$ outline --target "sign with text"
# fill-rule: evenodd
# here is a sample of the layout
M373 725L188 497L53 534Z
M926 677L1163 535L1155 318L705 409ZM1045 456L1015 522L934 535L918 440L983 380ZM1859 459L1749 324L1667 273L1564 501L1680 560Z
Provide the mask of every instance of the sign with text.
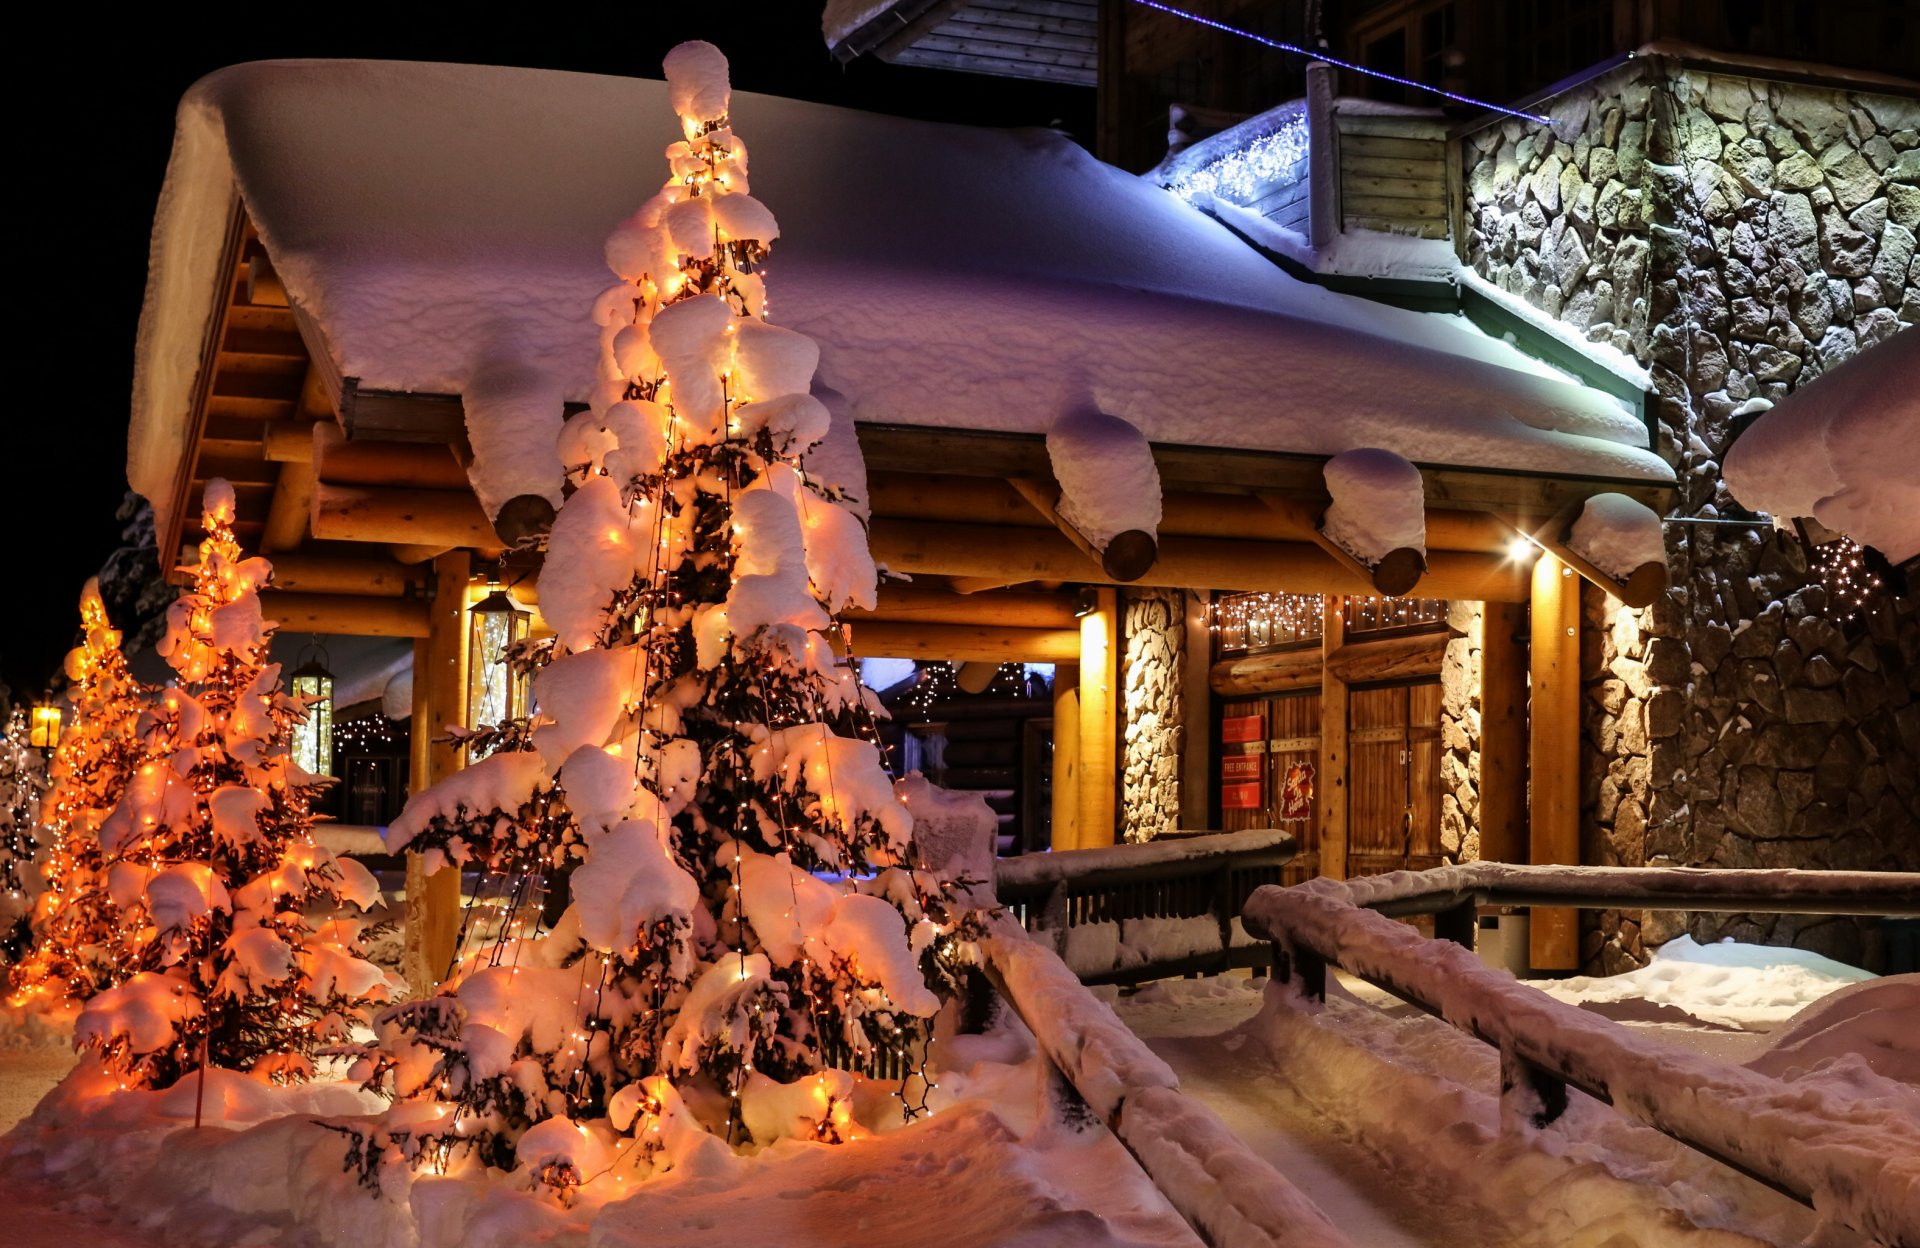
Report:
M1289 764L1282 779L1278 816L1279 821L1305 821L1311 817L1315 768L1312 762L1300 761Z
M1222 808L1240 810L1259 809L1264 806L1264 779L1266 759L1264 753L1246 753L1242 754L1223 754L1221 761Z
M1220 741L1228 745L1262 741L1265 736L1264 716L1257 714L1241 716L1227 716L1222 719Z

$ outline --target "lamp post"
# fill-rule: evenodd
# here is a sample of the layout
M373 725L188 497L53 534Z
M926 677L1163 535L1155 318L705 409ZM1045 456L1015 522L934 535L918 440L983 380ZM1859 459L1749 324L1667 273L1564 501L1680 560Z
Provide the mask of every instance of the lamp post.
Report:
M293 754L298 765L311 775L326 776L332 774L333 734L333 676L326 665L327 651L314 639L301 655L301 664L291 675L291 694L307 703L307 713L304 721L296 725L293 731Z
M31 712L28 743L30 747L48 751L56 749L60 742L63 713L58 703L49 696L34 702Z
M470 727L493 726L526 713L527 680L508 663L509 648L526 637L532 613L520 607L499 584L497 578L489 579L489 592L469 609L467 722Z

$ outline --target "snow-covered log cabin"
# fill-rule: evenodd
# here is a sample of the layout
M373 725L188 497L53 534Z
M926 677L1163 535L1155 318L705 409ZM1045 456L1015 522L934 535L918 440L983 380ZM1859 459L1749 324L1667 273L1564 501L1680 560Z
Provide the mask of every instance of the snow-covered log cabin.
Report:
M1909 216L1919 175L1911 99L1878 84L1828 124L1754 70L1727 79L1654 57L1577 84L1546 105L1556 124L1510 135L1514 120L1459 122L1309 98L1297 112L1358 117L1353 135L1415 122L1451 171L1442 238L1413 239L1341 217L1300 235L1214 195L1203 207L1094 159L1062 134L942 126L739 93L734 114L755 133L754 191L781 205L782 240L766 279L771 317L821 344L815 389L836 423L809 466L864 505L876 560L896 575L850 629L854 655L964 666L1047 665L1014 755L977 769L1027 848L1094 846L1194 829L1292 826L1306 849L1293 871L1339 875L1465 860L1915 867L1920 736L1911 600L1837 618L1795 541L1733 520L1715 465L1735 410L1796 380L1769 350L1674 299L1684 280L1722 289L1718 316L1742 315L1727 273L1706 274L1676 240L1692 227L1703 244L1781 193L1741 190L1738 205L1699 204L1679 161L1753 165L1713 111L1733 83L1781 117L1772 129L1893 154L1871 177L1880 201ZM413 650L375 693L411 725L411 784L417 789L462 762L440 738L497 699L469 612L499 580L540 630L530 571L563 483L553 436L590 393L598 342L586 313L606 281L602 241L648 193L671 114L660 82L519 69L373 62L275 62L237 66L201 81L181 104L139 338L128 478L154 505L163 552L195 540L191 501L215 475L235 482L242 538L276 563L265 610L289 632L398 638ZM1603 915L1583 941L1572 912L1536 912L1530 954L1541 969L1637 958L1670 917ZM1563 188L1566 171L1639 143L1633 195L1671 211L1597 222L1606 187ZM411 941L430 951L452 944L456 881L414 879ZM1798 285L1761 309L1799 334L1797 361L1818 368ZM1740 245L1819 257L1827 244L1768 234L1764 214ZM937 716L912 731L915 758L948 761ZM1912 315L1883 281L1875 341ZM1842 920L1825 939L1859 956L1860 929ZM1710 195L1745 186L1737 170L1707 177ZM1881 221L1881 257L1912 226ZM1705 334L1722 344L1719 375L1707 376Z

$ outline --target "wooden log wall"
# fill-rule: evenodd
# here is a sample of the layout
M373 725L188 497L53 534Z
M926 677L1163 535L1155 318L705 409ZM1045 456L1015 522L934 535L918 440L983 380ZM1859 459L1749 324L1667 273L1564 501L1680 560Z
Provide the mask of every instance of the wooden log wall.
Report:
M1336 104L1335 121L1339 136L1339 182L1342 228L1372 230L1439 239L1449 237L1444 124L1433 118L1385 114L1340 112Z

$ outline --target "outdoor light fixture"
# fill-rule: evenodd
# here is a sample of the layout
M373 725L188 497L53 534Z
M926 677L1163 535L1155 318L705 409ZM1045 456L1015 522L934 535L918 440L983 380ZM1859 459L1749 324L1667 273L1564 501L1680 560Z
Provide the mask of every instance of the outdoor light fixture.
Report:
M1510 560L1516 562L1522 561L1531 557L1536 549L1534 542L1530 538L1523 536L1516 536L1509 544L1507 553Z
M291 676L291 693L306 704L306 719L293 727L292 750L295 762L306 772L315 776L331 775L332 769L333 737L333 675L326 665L327 653L314 637L300 655L300 664Z
M50 750L57 748L60 739L62 722L62 709L51 697L41 699L34 704L31 711L28 745L32 748Z
M515 673L507 662L508 649L526 637L532 613L519 606L500 585L496 574L489 576L489 592L469 609L467 726L473 727L492 726L517 717L525 712L527 682L524 676Z
M1097 592L1092 586L1086 586L1079 590L1075 601L1074 614L1076 618L1084 618L1093 614L1098 610L1099 601Z

